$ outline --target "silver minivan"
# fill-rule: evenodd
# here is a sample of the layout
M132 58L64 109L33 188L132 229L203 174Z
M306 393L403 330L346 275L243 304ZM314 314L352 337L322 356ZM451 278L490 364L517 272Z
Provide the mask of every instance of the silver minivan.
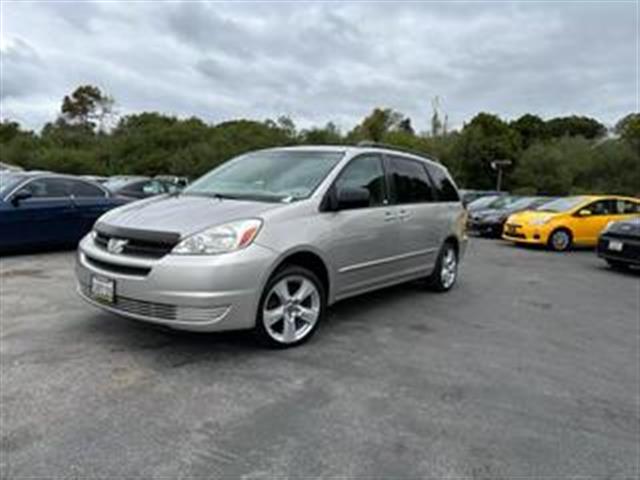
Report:
M135 202L109 211L97 221L92 232L80 241L76 269L79 294L90 303L118 315L192 331L218 331L236 329L253 329L261 340L273 347L295 346L309 339L319 326L329 305L345 298L398 283L424 278L435 291L448 291L455 283L467 240L465 230L466 214L453 181L444 166L423 157L390 148L371 146L306 146L262 150L242 155L212 170L181 192Z

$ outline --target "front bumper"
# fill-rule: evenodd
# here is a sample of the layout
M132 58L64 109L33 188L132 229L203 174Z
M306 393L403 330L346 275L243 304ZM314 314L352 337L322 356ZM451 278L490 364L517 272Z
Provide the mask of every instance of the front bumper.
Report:
M505 223L502 235L502 239L517 243L537 245L546 245L548 238L548 232L546 228L537 226Z
M502 232L503 226L503 222L490 222L475 220L469 220L467 225L467 229L469 233L482 236L500 236Z
M254 244L243 250L227 254L206 256L166 255L159 259L145 259L129 255L111 254L96 246L92 239L85 237L79 245L76 266L76 273L79 295L90 303L104 310L129 318L166 325L178 329L196 331L213 331L245 329L254 327L258 303L266 277L277 257L276 253L264 247ZM113 303L104 303L91 295L91 279L94 276L115 281L115 295Z
M607 234L606 233L600 236L596 249L598 256L604 259L618 261L635 265L640 265L640 239ZM622 242L623 246L621 251L615 251L610 249L609 246L611 241L617 241Z

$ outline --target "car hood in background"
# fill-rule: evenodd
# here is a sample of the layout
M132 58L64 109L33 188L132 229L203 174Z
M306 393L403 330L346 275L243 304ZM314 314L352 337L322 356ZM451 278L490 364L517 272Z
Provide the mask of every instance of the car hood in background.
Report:
M230 199L218 199L209 197L180 195L155 197L131 203L111 211L101 217L95 226L99 231L102 226L116 227L131 230L138 230L158 232L171 232L185 237L209 227L241 219L254 218L269 210L285 206L284 204Z
M546 212L529 210L525 210L517 213L512 214L507 221L508 223L527 224L533 221L548 221L560 214L552 212Z

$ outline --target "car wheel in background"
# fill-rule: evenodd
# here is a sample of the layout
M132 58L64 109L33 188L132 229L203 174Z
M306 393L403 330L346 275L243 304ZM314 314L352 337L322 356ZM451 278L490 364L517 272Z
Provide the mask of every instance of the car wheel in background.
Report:
M455 284L458 274L458 254L457 250L452 242L447 241L441 249L433 271L428 278L427 281L430 288L438 292L444 292L450 290Z
M571 247L572 241L572 236L570 231L564 228L560 228L553 231L550 235L548 241L548 247L555 251L561 252L566 251Z
M270 347L279 348L286 348L299 345L310 339L317 329L325 314L326 308L326 293L324 287L314 273L302 267L292 265L277 271L271 278L267 284L262 295L257 315L255 332L262 343Z

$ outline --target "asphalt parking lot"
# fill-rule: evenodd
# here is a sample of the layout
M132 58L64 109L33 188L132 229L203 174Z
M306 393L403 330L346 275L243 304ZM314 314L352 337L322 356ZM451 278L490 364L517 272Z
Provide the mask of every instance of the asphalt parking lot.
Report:
M270 351L256 346L248 335L240 333L199 335L165 331L96 311L75 296L71 252L3 258L1 285L1 478L42 477L204 477L247 478L355 476L365 478L470 477L637 477L640 439L640 276L610 271L590 250L563 254L514 247L500 242L475 239L470 246L458 286L445 296L424 291L419 284L405 285L336 304L327 323L308 345L287 351Z

